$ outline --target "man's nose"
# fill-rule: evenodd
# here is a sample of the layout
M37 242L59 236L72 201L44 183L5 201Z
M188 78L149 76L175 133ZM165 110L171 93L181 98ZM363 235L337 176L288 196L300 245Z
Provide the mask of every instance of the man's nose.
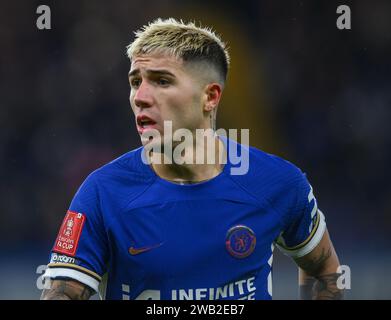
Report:
M146 108L151 107L153 102L153 98L150 86L146 83L142 82L138 88L136 90L134 98L134 105L140 108Z

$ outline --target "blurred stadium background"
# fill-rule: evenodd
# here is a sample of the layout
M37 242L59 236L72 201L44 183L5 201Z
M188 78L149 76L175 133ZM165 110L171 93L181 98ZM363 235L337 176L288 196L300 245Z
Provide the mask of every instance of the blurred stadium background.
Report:
M347 293L347 299L391 299L391 189L390 185L391 137L389 126L391 115L390 57L391 53L391 1L295 1L269 0L200 2L195 0L123 1L2 1L0 13L0 247L0 299L37 299L41 292L36 288L37 266L47 263L48 254L71 198L88 173L103 164L139 145L129 105L127 74L129 66L124 47L133 39L133 31L156 17L173 17L193 20L214 27L230 45L232 60L232 68L218 116L218 128L250 128L250 143L264 150L284 157L304 170L312 183L321 209L326 215L330 232L342 263L348 265L352 272L352 288ZM274 299L297 299L297 270L289 259L276 252L274 263ZM352 31L336 29L336 7L341 4L349 4L352 11ZM42 4L50 5L52 13L52 29L40 31L36 28L36 7Z

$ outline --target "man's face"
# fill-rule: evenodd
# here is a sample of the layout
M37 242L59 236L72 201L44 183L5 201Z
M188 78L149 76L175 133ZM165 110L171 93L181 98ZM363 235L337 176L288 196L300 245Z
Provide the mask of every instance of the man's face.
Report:
M145 134L152 129L158 130L161 136L164 137L164 121L171 120L173 132L180 128L186 128L192 131L196 129L205 127L205 117L203 108L204 88L201 82L193 72L186 68L182 61L170 55L156 54L133 57L129 74L129 80L131 88L130 97L130 101L135 117L137 129L140 135Z

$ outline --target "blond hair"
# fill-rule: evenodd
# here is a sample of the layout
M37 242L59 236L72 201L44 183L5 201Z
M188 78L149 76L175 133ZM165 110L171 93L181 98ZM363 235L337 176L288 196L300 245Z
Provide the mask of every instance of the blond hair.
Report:
M163 20L159 18L135 32L135 40L126 47L128 56L131 61L134 56L155 53L163 53L168 54L187 62L204 62L215 68L224 83L225 82L229 66L230 60L226 44L221 39L211 28L205 28L200 26L196 26L194 22L185 23L181 20L179 21L173 18Z

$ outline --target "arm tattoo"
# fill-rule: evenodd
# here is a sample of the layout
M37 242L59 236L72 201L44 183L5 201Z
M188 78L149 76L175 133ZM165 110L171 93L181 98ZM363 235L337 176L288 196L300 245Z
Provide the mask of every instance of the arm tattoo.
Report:
M337 281L340 274L336 273L326 274L322 274L322 269L326 261L331 257L332 253L330 248L326 249L328 250L323 249L320 255L315 258L311 260L305 260L305 261L298 259L299 265L308 275L305 279L303 284L300 285L300 298L306 300L314 300L318 299L327 300L338 300L343 299L343 291L337 287Z
M92 294L91 289L87 286L76 281L72 280L53 280L51 288L43 290L41 298L43 300L88 300Z
M312 300L313 295L313 291L312 290L316 281L316 279L312 277L309 277L305 279L304 283L299 286L299 296L301 300Z
M308 273L308 274L313 275L317 274L320 271L324 264L326 260L330 257L332 253L330 248L327 249L327 252L323 247L322 250L321 254L317 257L311 260L307 260L303 261L299 259L298 260L300 267Z
M300 285L300 298L306 300L340 300L344 298L344 291L337 287L337 281L340 274L336 273L331 273L333 274L319 275L321 276L311 277L306 280L304 284Z

